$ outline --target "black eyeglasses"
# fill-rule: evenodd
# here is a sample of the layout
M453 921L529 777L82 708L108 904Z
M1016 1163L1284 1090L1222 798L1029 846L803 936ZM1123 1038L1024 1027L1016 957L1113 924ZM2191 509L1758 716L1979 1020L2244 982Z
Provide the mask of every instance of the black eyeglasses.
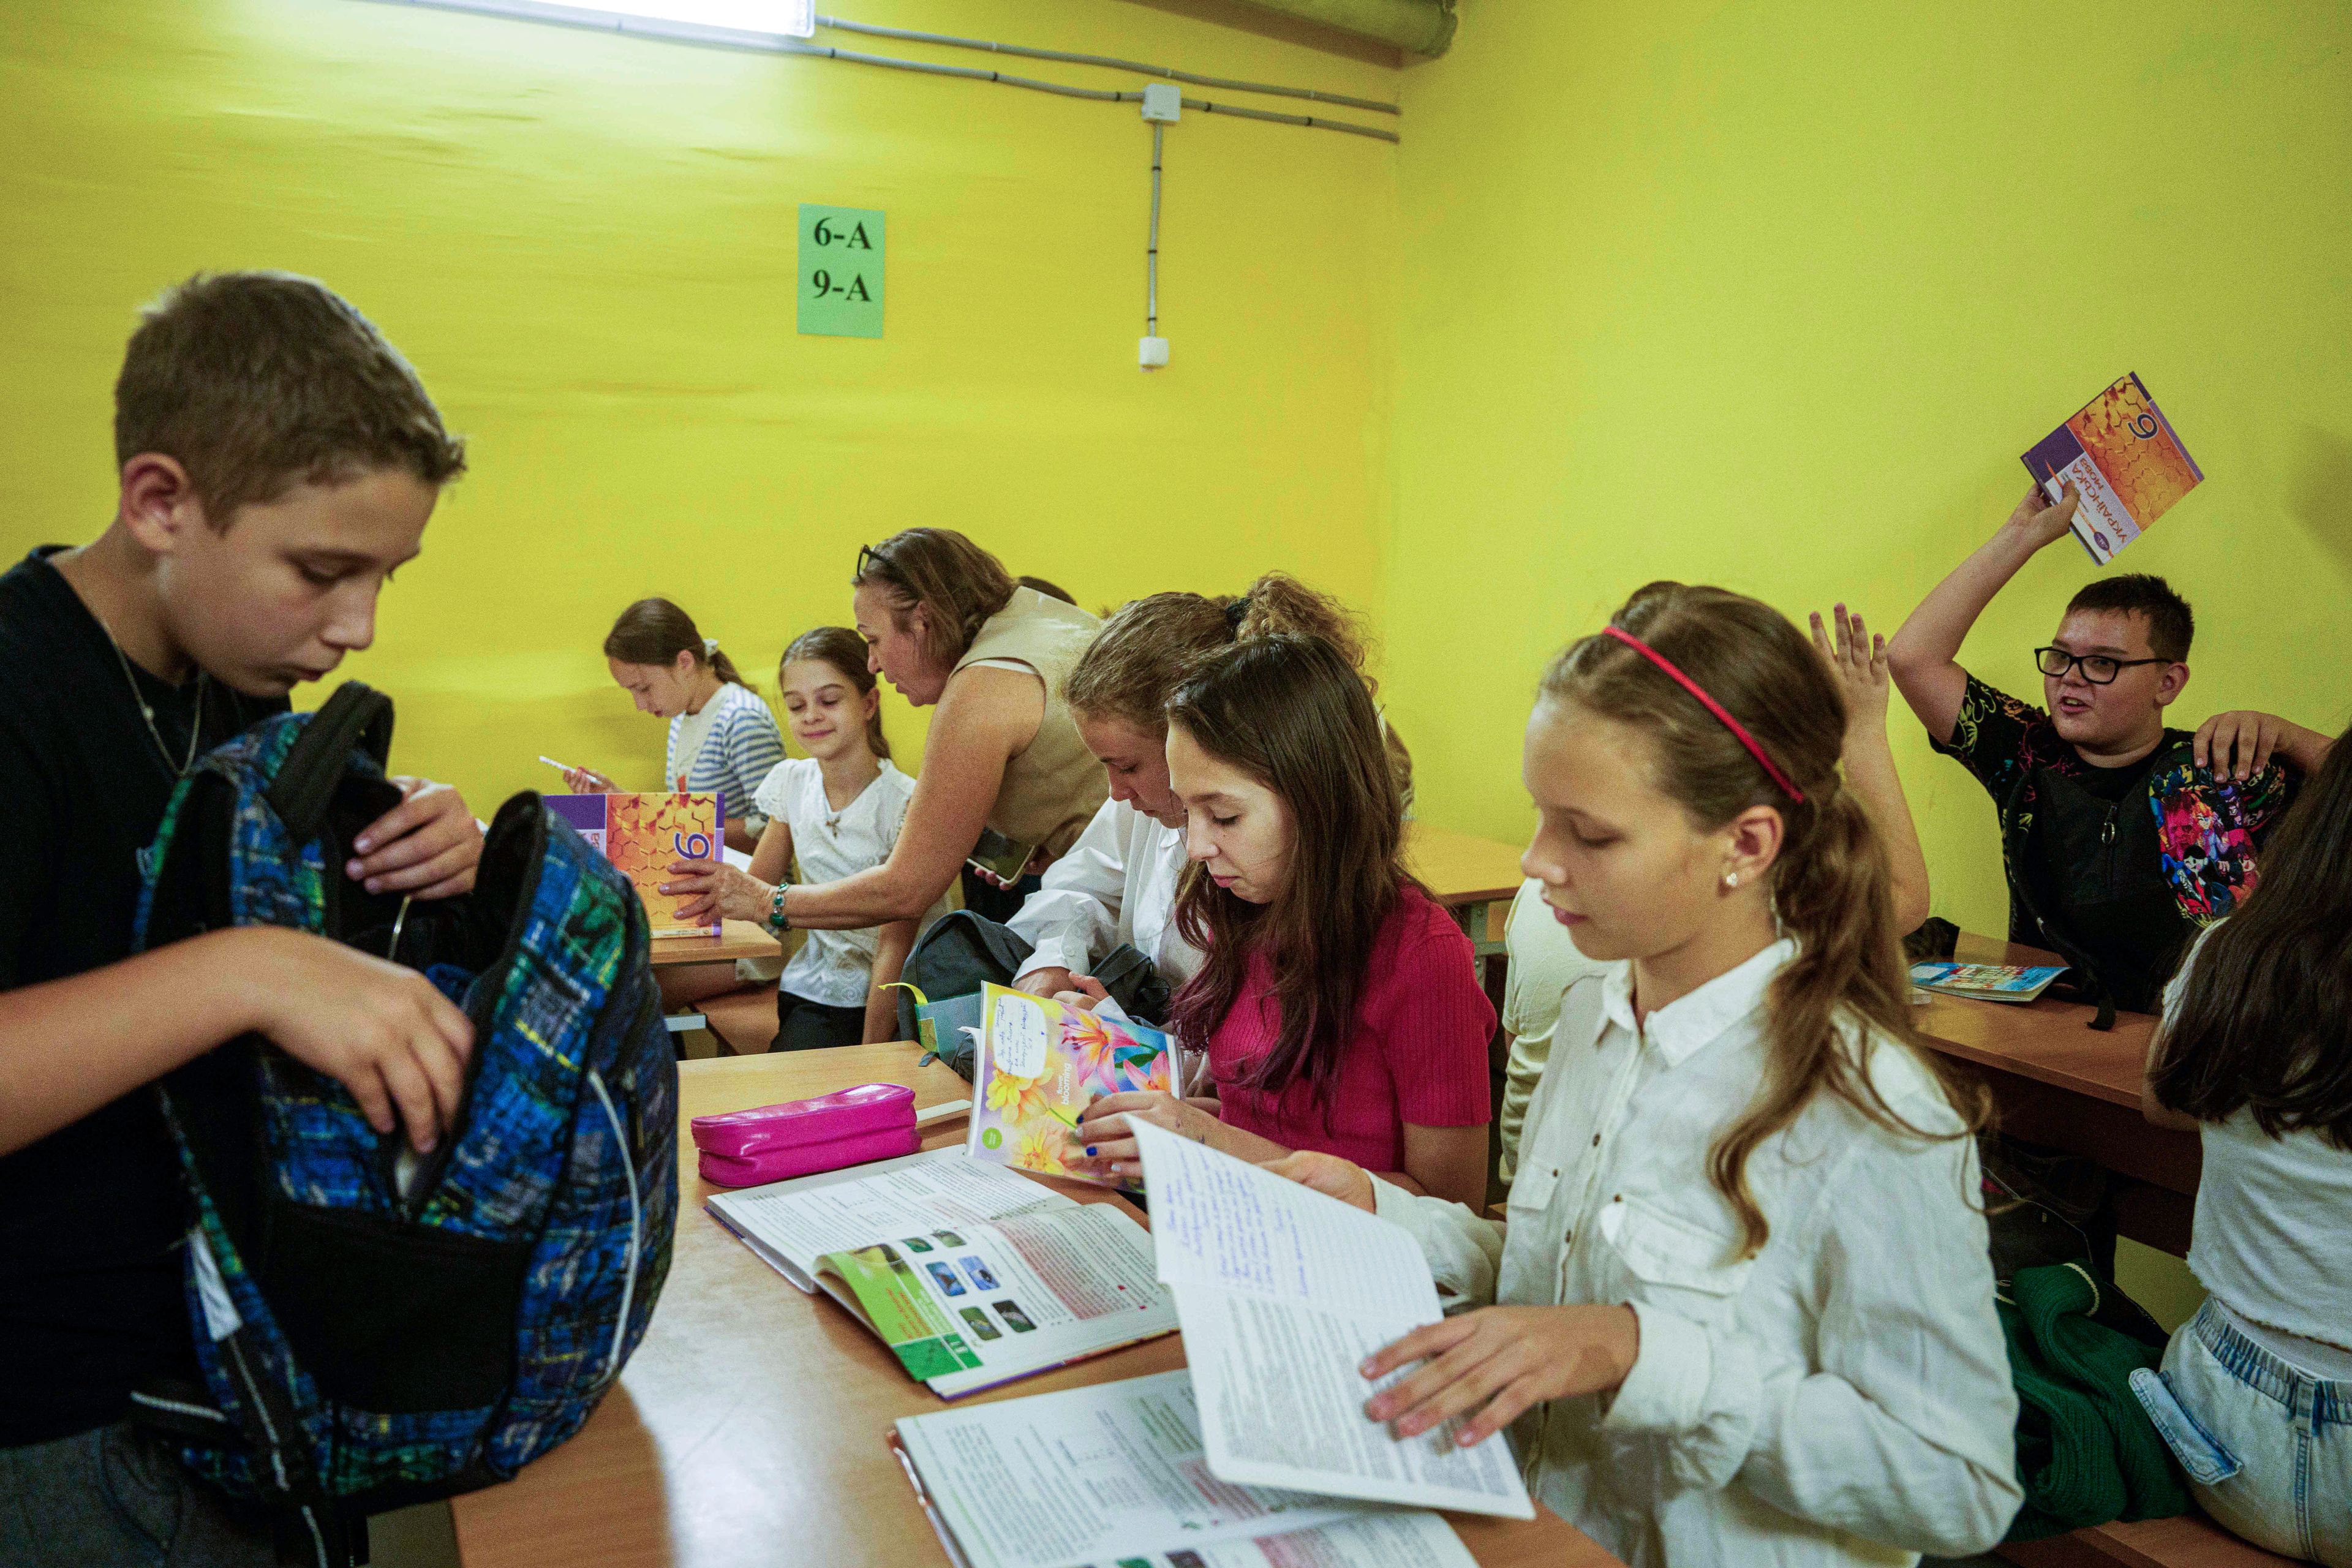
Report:
M887 564L884 559L872 545L861 545L853 575L855 579L863 579L869 566Z
M2114 683L2123 668L2170 662L2160 658L2120 659L2100 655L2077 656L2053 646L2035 649L2037 666L2042 673L2053 678L2063 679L2078 667L2084 679L2095 686Z

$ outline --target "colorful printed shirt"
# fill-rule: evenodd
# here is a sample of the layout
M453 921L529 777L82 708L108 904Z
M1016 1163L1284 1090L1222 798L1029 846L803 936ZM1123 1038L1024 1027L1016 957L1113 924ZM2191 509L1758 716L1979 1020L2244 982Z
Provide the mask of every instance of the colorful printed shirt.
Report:
M2149 760L2130 769L2095 769L2060 737L2046 711L1970 677L1951 741L1935 749L1958 760L1982 784L1996 803L2011 890L2011 941L2033 942L2043 934L2019 893L2059 889L2078 879L2079 865L2019 864L2048 857L2053 845L2064 847L2069 862L2081 859L2084 836L2064 816L2144 800L2151 815L2158 875L2179 918L2180 939L2228 915L2256 883L2259 849L2296 791L2300 778L2277 761L2244 784L2225 781L2193 762L2191 732L2168 729ZM2125 834L2103 833L2109 844L2146 844L2138 826L2126 823ZM2145 771L2144 796L2136 775L2119 791L2115 784Z

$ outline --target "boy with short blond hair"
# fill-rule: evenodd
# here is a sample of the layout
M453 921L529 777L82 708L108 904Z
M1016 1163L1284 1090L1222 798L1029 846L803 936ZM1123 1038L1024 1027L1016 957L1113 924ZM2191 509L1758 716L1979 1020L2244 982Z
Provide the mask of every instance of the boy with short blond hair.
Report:
M464 457L413 371L358 311L314 280L252 271L194 278L152 304L131 340L117 386L118 508L103 535L79 549L46 545L0 578L0 789L16 820L0 840L0 1561L267 1563L274 1554L267 1531L208 1491L131 1421L137 1391L194 1368L177 1248L189 1219L176 1161L149 1085L225 1041L253 1031L345 1085L377 1128L429 1149L455 1110L472 1040L468 1021L420 975L309 933L239 927L131 956L142 851L194 760L259 720L288 710L288 693L372 643L380 587L416 551L441 488L463 471ZM471 888L481 836L457 791L401 779L405 800L363 833L345 874L376 890L446 898Z

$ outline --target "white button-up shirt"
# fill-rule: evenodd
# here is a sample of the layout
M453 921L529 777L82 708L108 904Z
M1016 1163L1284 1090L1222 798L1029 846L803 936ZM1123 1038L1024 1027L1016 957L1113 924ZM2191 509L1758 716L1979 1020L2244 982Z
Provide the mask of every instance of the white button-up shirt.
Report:
M1711 1146L1752 1101L1766 1074L1765 992L1796 949L1784 941L1637 1023L1629 963L1612 963L1570 985L1529 1112L1505 1226L1376 1180L1379 1213L1417 1235L1449 1305L1630 1303L1640 1322L1640 1353L1617 1392L1537 1406L1511 1428L1532 1492L1631 1565L1894 1563L1986 1551L2002 1536L2022 1498L2014 1472L2015 1398L1995 1307L1974 1144L1966 1136L1928 1141L1893 1134L1826 1093L1749 1156L1746 1179L1771 1229L1760 1254L1743 1258L1738 1217L1707 1174ZM1897 1117L1932 1133L1958 1133L1962 1124L1923 1060L1883 1039L1870 1054L1872 1079Z
M1008 926L1034 945L1027 968L1058 967L1085 973L1119 943L1130 943L1148 957L1172 989L1192 976L1204 957L1177 932L1173 914L1179 881L1186 862L1182 828L1165 826L1125 803L1107 800L1068 852L1045 871L1040 889L1027 899Z

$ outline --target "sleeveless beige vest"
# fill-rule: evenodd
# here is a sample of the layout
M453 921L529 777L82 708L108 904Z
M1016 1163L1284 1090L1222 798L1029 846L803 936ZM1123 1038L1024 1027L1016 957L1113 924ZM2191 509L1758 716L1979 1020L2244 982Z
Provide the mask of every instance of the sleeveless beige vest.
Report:
M1076 607L1021 586L1004 608L983 623L972 643L955 666L958 671L990 659L1013 660L1033 669L1045 683L1045 713L1037 732L1027 747L1009 762L986 825L1014 842L1041 847L1050 858L1058 858L1076 838L1108 795L1107 773L1080 739L1065 697L1068 676L1100 630L1099 619Z

